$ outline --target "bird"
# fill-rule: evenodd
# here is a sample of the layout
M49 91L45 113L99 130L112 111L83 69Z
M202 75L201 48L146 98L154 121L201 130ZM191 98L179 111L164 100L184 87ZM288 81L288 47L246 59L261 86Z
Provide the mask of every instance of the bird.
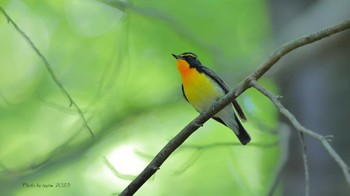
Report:
M172 53L172 55L176 60L176 65L182 80L182 93L185 99L200 113L204 112L206 110L211 106L220 98L229 92L229 88L221 78L213 71L201 63L198 58L197 55L191 52L185 52L178 55ZM241 143L245 145L250 142L251 138L243 126L235 113L234 108L242 121L246 121L246 117L237 101L233 99L232 103L226 106L220 111L212 117L215 120L229 128L233 131Z

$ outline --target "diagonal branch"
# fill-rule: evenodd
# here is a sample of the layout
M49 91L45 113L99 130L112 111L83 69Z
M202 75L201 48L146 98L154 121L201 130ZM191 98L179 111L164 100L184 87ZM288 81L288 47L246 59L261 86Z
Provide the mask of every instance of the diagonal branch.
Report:
M0 10L6 18L9 23L13 25L16 31L27 41L30 46L35 52L43 62L49 74L53 80L62 92L68 99L70 104L68 105L70 106L74 106L76 110L83 122L85 126L93 138L94 134L92 130L88 124L86 119L82 111L75 101L73 99L68 92L64 87L55 74L50 64L33 42L23 30L19 28L19 27L12 19L2 7L0 5Z
M220 99L204 112L193 120L185 127L172 139L164 146L154 158L138 176L122 191L120 195L132 195L155 173L169 156L192 134L203 124L238 96L252 86L251 81L256 81L272 67L277 61L290 52L300 47L317 41L350 28L350 19L340 23L311 34L301 37L282 46L272 53L270 57L262 64L233 90ZM306 129L303 132L314 137L319 137L322 142L329 146L328 148L334 151L324 137ZM343 171L346 165L338 155L337 158L344 164ZM336 153L332 153L332 156L336 156ZM349 179L348 182L350 182L350 176Z
M333 158L338 164L342 170L349 188L350 186L350 174L349 167L333 148L331 146L329 143L329 137L321 135L313 131L302 126L292 113L289 112L273 94L265 89L261 86L255 81L251 81L252 86L255 88L271 100L276 107L277 107L281 114L283 114L300 133L306 134L321 142L322 143L324 147Z

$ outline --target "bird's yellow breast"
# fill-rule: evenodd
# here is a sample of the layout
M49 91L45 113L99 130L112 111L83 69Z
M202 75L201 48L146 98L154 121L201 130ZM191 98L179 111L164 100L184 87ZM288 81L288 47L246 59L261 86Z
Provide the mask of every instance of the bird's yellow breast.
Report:
M187 62L183 60L178 60L177 65L179 71L182 78L182 83L184 88L184 92L186 97L189 102L197 111L202 112L212 105L212 103L225 94L221 87L217 83L204 73L201 73L196 70L196 68L190 68Z

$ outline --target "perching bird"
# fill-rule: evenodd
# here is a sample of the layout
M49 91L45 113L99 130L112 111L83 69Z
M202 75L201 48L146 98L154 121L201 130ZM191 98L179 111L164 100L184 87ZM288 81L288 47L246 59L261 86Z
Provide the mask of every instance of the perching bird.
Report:
M190 52L185 52L179 55L172 54L176 59L177 68L180 73L182 80L182 91L185 98L199 113L203 112L211 106L215 101L229 92L229 88L218 75L208 68L202 65L198 58L194 53ZM250 142L251 138L238 119L231 104L228 105L216 114L212 118L230 128L236 135L242 144L244 145ZM232 103L237 112L242 120L247 120L241 108L237 102L233 99Z

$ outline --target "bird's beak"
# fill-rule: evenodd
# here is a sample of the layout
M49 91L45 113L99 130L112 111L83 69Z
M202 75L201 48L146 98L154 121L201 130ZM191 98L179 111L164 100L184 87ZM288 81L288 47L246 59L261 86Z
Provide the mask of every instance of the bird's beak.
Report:
M173 54L172 55L175 59L179 59L181 57L179 55Z

